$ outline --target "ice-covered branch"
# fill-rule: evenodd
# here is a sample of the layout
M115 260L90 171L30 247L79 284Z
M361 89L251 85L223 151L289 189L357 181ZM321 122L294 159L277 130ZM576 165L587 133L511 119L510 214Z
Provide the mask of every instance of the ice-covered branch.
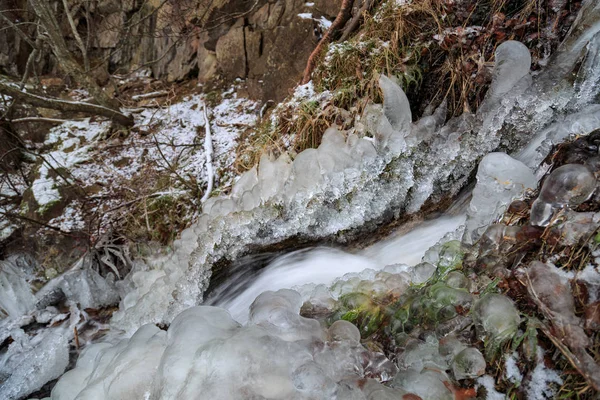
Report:
M210 123L208 116L207 108L205 103L204 108L205 132L205 149L206 157L207 179L208 179L207 186L205 193L200 201L203 203L209 198L211 193L213 189L214 179L214 174L212 162L213 151L213 147L212 143Z

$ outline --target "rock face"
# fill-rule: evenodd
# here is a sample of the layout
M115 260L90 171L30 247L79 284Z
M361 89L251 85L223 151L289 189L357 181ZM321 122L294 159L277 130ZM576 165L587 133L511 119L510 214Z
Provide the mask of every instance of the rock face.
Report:
M247 81L249 95L255 99L281 101L288 93L288 89L298 82L308 57L320 38L324 29L318 21L323 17L331 21L336 15L342 0L323 0L307 3L303 0L191 0L177 1L173 0L144 2L109 0L92 2L89 10L91 35L89 54L92 62L101 63L109 73L125 73L141 68L151 68L154 77L175 81L197 77L201 83L217 78L227 83L239 78ZM20 42L9 34L0 39L0 69L17 75L24 67L29 51L27 47L15 52L11 43ZM70 10L81 34L85 36L88 26L84 1L70 0ZM79 56L76 44L72 36L61 4L57 8L62 29L74 53ZM37 67L50 72L55 64L51 57L44 57ZM7 14L14 21L27 19L27 14L17 15ZM4 21L0 21L0 28L6 25Z

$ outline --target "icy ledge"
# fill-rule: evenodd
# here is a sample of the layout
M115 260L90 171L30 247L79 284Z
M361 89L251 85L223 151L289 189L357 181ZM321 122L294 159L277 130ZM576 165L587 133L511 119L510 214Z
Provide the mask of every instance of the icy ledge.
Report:
M131 290L120 304L120 309L113 317L112 324L131 333L146 323L170 323L178 313L202 302L203 293L208 286L213 263L221 259L232 260L247 251L250 245L260 248L292 238L308 238L315 239L337 235L340 242L355 229L371 230L376 223L404 213L416 213L424 204L453 196L463 187L481 157L499 148L509 151L520 151L533 137L537 141L516 157L532 167L531 162L543 159L551 143L562 140L570 134L585 134L600 127L599 109L589 88L597 88L600 80L598 63L584 62L574 83L570 72L579 58L572 55L583 47L587 55L596 57L600 43L598 36L600 5L589 2L583 9L579 24L573 28L579 40L568 38L553 59L561 64L559 69L550 60L548 69L534 77L523 72L530 61L521 43L509 41L498 47L498 58L503 61L494 71L493 89L477 114L465 114L442 125L444 113L439 110L413 124L405 94L392 79L383 76L379 82L385 95L384 105L371 105L352 131L344 132L330 128L319 148L303 151L293 161L286 153L275 159L265 154L259 165L241 176L234 186L231 196L210 199L205 205L204 213L196 224L182 233L171 254L150 261L132 274L127 282ZM577 119L568 116L577 113Z

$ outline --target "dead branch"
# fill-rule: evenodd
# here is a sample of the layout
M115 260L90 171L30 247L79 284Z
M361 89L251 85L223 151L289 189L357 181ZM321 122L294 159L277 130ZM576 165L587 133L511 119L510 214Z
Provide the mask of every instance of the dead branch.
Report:
M12 118L11 123L15 124L18 123L34 123L39 122L48 123L59 124L70 121L74 121L72 120L67 120L51 118L37 117L25 117L23 118L13 119Z
M90 115L97 115L105 117L123 126L128 128L134 125L134 118L130 115L125 115L120 112L102 105L96 105L83 102L76 102L44 97L34 94L21 91L17 86L5 80L0 79L0 93L6 94L16 100L21 101L36 107L42 107L62 111L79 112Z
M308 83L311 79L312 72L316 66L317 60L323 48L332 40L334 35L341 29L352 16L352 12L353 0L343 0L340 10L338 14L330 27L324 35L309 57L304 73L303 78L301 83L304 84Z
M167 91L155 91L157 92L146 93L132 96L131 98L133 101L137 101L145 99L150 99L167 96L170 93Z
M70 232L65 231L58 227L50 225L41 221L26 217L22 215L1 210L0 211L0 215L10 219L16 219L35 224L55 231L65 235L70 235Z
M75 39L82 54L83 59L84 63L84 70L89 73L90 67L87 52L86 46L85 46L81 37L78 32L71 14L68 5L67 0L62 0L62 1L69 24L71 28L72 33ZM89 25L89 20L88 23Z
M76 60L68 48L62 33L62 31L50 3L44 0L28 0L43 27L52 51L61 67L64 72L74 77L77 82L86 88L89 92L100 105L106 108L117 108L117 104L116 100L110 97L97 83L91 75L84 70Z

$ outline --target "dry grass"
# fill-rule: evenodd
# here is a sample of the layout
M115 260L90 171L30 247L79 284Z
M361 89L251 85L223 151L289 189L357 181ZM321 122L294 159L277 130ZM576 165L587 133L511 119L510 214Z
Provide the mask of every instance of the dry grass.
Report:
M278 153L284 149L296 151L318 146L324 130L335 124L344 129L350 128L369 102L381 103L382 96L378 83L379 74L394 76L406 92L415 118L419 117L428 105L438 105L446 98L448 102L448 117L459 115L465 111L475 111L483 99L491 78L491 68L496 47L504 41L511 39L520 40L530 48L534 63L532 69L539 68L538 61L546 56L544 52L555 48L566 33L580 4L568 0L564 8L556 12L549 7L549 0L478 0L459 2L444 0L415 0L400 6L395 0L379 0L365 16L361 28L347 42L330 44L324 50L312 76L316 93L331 92L330 98L324 102L309 102L281 106L275 109L277 124L264 123L256 130L247 134L238 151L237 170L241 172L255 166L263 152Z

